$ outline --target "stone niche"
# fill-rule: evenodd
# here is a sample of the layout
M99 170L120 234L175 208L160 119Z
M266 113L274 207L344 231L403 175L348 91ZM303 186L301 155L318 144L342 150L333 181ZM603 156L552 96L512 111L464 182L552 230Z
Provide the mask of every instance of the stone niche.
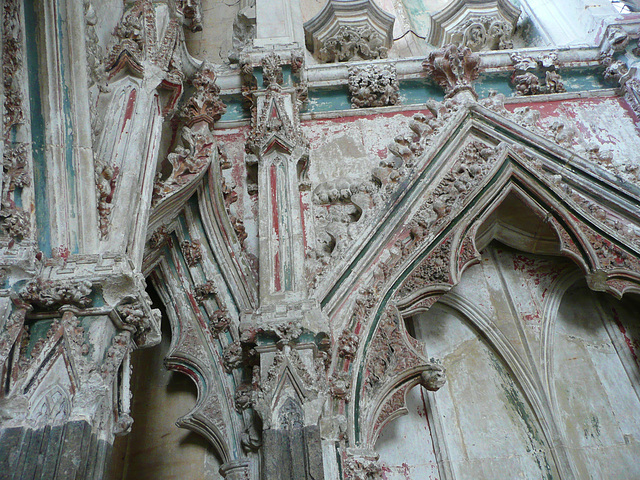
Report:
M354 60L365 60L385 58L393 43L393 28L395 17L378 7L373 0L328 0L321 11L304 25L306 46L319 62L324 63L344 62Z
M509 49L513 48L512 38L521 10L507 0L455 0L441 11L431 17L431 26L427 40L427 42L439 48L450 43L468 47L473 51L479 51Z

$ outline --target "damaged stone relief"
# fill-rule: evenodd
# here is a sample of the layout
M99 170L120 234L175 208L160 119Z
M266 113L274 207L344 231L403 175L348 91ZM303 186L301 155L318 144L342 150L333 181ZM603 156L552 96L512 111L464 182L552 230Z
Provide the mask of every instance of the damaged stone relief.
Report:
M610 2L570 0L563 6L537 0L241 0L233 3L208 0L62 0L56 3L6 1L2 9L2 165L0 211L0 463L11 478L315 480L636 478L640 451L640 302L640 77L640 23L633 12L619 12Z

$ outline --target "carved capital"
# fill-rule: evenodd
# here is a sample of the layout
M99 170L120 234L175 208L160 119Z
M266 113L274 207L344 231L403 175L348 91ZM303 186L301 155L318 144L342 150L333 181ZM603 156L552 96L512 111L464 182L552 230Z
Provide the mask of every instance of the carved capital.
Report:
M344 462L345 479L350 480L383 480L383 466L379 459L379 454L373 450L355 449L348 449Z
M220 467L219 472L225 480L250 480L250 462L247 458L243 460L237 460L228 462L224 464Z

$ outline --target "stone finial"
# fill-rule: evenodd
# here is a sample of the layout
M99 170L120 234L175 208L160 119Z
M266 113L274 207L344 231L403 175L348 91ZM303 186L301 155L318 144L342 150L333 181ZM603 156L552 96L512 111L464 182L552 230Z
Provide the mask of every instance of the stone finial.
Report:
M263 75L263 82L265 87L280 85L283 83L282 60L276 53L271 53L262 58L261 64Z
M463 91L469 91L476 100L477 95L471 83L479 77L479 71L480 57L472 52L470 48L450 44L441 49L431 52L427 58L422 64L423 68L445 91L447 98L451 98Z
M205 121L212 129L215 122L219 120L226 111L226 106L219 97L220 89L216 82L216 75L213 69L213 66L205 62L199 72L196 73L191 82L196 89L195 93L189 98L181 110L179 116L189 128L198 122Z

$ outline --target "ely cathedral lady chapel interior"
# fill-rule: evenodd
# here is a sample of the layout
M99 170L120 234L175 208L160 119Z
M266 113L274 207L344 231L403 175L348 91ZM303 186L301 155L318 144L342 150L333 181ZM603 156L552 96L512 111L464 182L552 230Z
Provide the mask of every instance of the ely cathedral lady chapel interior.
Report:
M2 165L0 215L0 479L398 480L640 479L640 12L638 1L528 0L4 0L1 29Z

